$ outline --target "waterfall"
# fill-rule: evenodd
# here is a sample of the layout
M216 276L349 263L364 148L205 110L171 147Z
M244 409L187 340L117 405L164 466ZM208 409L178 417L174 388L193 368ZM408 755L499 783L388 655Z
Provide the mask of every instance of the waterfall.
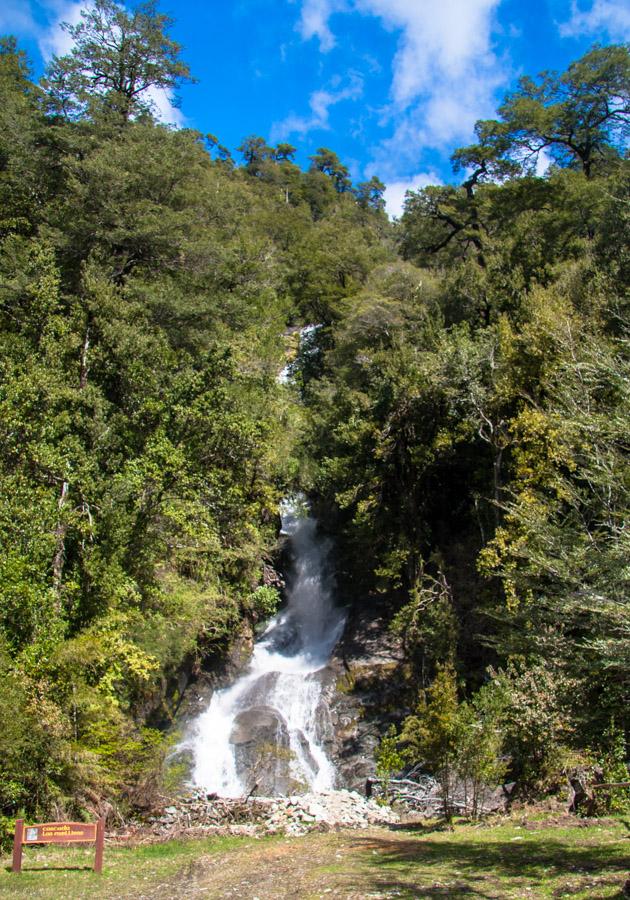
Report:
M344 625L344 613L334 605L328 558L330 545L317 536L317 526L301 497L284 503L282 509L282 532L288 540L293 562L287 595L287 605L270 623L255 647L248 671L229 688L215 692L208 707L196 720L190 745L194 756L193 780L200 787L223 796L239 796L256 788L258 794L284 794L307 790L325 790L335 787L335 770L323 748L330 729L327 707L322 697L321 675Z

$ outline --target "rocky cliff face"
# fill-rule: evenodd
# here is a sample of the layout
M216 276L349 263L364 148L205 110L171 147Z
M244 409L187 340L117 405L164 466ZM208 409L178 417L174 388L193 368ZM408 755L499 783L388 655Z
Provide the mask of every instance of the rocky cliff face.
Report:
M325 699L328 707L332 733L328 749L337 769L339 786L361 791L365 789L366 778L375 775L375 755L380 739L392 722L397 722L410 711L405 706L407 693L401 640L389 631L388 622L372 604L350 611L344 633L334 652L331 662L323 674Z

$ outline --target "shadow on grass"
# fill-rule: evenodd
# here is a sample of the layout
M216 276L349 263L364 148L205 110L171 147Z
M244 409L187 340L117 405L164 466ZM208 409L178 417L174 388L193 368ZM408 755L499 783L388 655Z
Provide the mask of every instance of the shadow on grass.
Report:
M593 887L591 897L595 900L595 888L625 883L628 856L620 845L571 846L561 839L555 840L547 836L516 843L508 840L452 842L424 840L420 837L357 837L352 839L352 848L365 854L364 860L378 879L379 888L391 891L404 898L462 897L497 898L508 896L528 896L521 893L525 884L529 887L551 880L557 881L557 896L567 896ZM572 884L562 884L562 879L569 878Z
M426 822L393 823L387 826L389 831L399 832L403 832L428 835L428 834L444 832L453 832L455 828L444 821L437 821L431 820Z
M4 869L7 873L15 874L16 878L19 878L19 874L26 874L58 872L94 872L93 867L89 866L32 866L22 866L21 873L13 873L11 866L5 866Z

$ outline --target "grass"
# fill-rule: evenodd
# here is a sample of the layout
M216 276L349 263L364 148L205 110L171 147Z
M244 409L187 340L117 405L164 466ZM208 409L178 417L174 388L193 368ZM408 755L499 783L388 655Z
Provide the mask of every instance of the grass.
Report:
M369 867L379 890L388 896L407 898L427 897L472 898L550 898L565 897L589 899L622 897L621 890L627 876L630 861L626 827L622 821L614 824L564 828L550 827L532 830L513 824L489 828L464 827L453 832L398 832L395 841L388 835L355 839L354 846L372 857Z
M103 898L148 896L174 880L187 877L192 867L214 855L232 851L246 852L253 840L239 837L223 837L201 840L175 840L164 843L137 847L105 846L103 875L99 876L91 870L94 859L94 846L51 845L24 849L22 873L18 875L10 872L10 858L3 858L0 870L0 898L29 898L47 900L73 900L81 898Z
M509 900L513 898L570 898L574 900L606 900L620 897L628 872L628 821L606 819L583 827L578 820L566 826L534 821L508 821L493 827L460 825L452 832L429 826L311 834L301 838L267 837L260 839L236 837L183 841L134 848L106 847L104 874L100 877L81 867L92 866L93 850L59 845L25 851L25 871L19 877L8 872L9 859L5 858L0 869L0 898L41 898L45 900L80 900L84 898L170 898L193 896L271 900L286 898L309 900L332 897L362 900L369 898L466 898L472 900Z

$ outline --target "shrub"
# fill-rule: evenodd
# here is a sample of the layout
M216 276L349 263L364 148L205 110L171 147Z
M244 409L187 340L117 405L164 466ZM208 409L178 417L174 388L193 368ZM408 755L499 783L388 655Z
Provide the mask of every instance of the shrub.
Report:
M399 738L395 726L391 725L385 735L381 740L376 755L376 774L381 779L383 786L385 800L389 801L389 785L391 777L394 773L398 773L403 767L405 763L405 757L399 748Z
M258 587L249 597L249 603L254 612L262 618L268 618L274 615L277 611L281 600L279 591L275 587L262 585Z
M540 663L527 668L511 663L506 670L495 675L497 689L503 692L505 705L502 714L505 727L506 749L511 759L511 773L527 790L544 791L557 786L563 779L568 744L572 734L567 698L573 688L572 682L560 673L554 671Z

